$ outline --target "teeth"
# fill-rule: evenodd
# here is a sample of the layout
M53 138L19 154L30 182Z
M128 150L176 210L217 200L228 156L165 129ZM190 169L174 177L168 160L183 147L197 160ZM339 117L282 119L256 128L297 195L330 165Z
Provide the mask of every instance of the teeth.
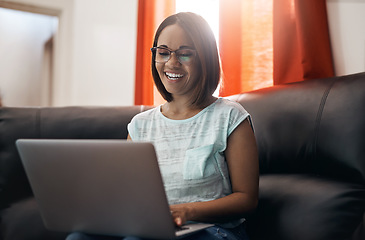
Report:
M171 73L166 72L167 77L170 78L175 78L173 79L177 78L180 78L184 76L183 74Z

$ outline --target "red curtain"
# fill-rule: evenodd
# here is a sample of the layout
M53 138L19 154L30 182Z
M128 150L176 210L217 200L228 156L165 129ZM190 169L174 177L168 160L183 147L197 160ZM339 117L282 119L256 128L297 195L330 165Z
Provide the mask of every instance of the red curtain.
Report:
M220 10L219 33L219 45L221 61L223 73L223 78L222 86L220 92L220 96L227 96L241 90L241 72L242 60L241 56L242 50L242 45L241 41L242 37L242 33L241 30L243 29L241 17L242 1L235 1L229 0L224 1L220 1L220 5L219 12Z
M162 20L175 12L175 1L167 0L138 0L138 15L137 38L137 42L135 82L135 105L154 105L154 86L150 68L151 60L151 56L150 49L153 43L153 39L155 31Z
M275 0L273 7L274 16L273 20L274 72L274 84L279 84L323 77L330 77L334 75L334 70L329 35L326 4L326 0Z
M220 0L220 53L224 75L223 82L223 88L220 93L221 96L226 96L278 84L317 78L334 76L334 71L331 51L325 0L244 0Z
M220 30L219 39L220 53L222 64L223 74L223 87L220 92L220 96L227 96L235 94L265 87L272 85L273 66L272 68L273 61L272 26L272 2L265 0L220 0Z

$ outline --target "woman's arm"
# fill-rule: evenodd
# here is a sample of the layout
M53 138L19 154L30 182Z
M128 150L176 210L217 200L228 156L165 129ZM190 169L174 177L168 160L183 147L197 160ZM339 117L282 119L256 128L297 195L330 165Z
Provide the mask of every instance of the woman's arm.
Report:
M258 154L255 137L250 124L247 118L232 132L228 139L225 154L229 170L233 193L225 197L216 200L204 202L198 202L174 205L170 206L175 222L179 227L187 221L218 222L223 222L243 217L245 213L257 207L258 197L259 167L258 158Z

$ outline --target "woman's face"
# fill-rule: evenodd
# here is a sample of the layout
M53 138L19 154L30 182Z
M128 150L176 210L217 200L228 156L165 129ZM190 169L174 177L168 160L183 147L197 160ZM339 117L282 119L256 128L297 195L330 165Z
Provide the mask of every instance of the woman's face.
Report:
M199 76L198 63L198 58L192 41L183 29L179 25L175 24L166 27L160 34L158 39L157 46L159 49L156 53L156 68L162 82L167 91L173 95L171 96L188 95L195 86ZM171 53L170 59L166 62L161 61L157 62L159 58L165 58L167 53L167 60L169 52L165 49L172 51L180 50L177 52ZM194 53L194 55L190 54Z

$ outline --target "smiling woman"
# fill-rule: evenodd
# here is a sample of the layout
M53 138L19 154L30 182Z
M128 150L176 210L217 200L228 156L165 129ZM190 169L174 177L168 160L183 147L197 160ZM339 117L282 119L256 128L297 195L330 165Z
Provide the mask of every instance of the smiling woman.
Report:
M218 47L219 35L219 0L201 0L197 1L193 0L176 0L175 5L175 9L176 13L183 12L192 12L197 14L201 16L206 20L210 27L213 33ZM161 97L160 93L156 90L154 93L154 105L160 105L165 101ZM219 93L219 86L218 86L212 96L218 97Z
M159 64L159 56L155 53L151 62L152 74L157 88L165 100L169 102L173 100L173 93L168 91L167 87L172 87L171 84L164 86L165 72L183 74L186 76L184 83L184 91L190 93L190 101L198 106L204 105L207 97L212 95L219 84L221 73L219 58L216 41L208 23L202 17L195 14L183 13L178 16L184 17L184 21L174 17L170 17L165 20L156 31L155 39L153 45L154 48L159 48L180 51L189 49L189 52L194 52L194 58L184 64L179 68L176 64L178 59L177 55L165 64Z
M163 92L163 97L167 98L166 101L172 101L174 97L179 97L179 95L184 95L188 93L193 93L193 90L198 80L198 69L196 68L196 64L193 64L195 59L191 58L186 58L190 61L181 61L180 56L180 52L189 49L190 53L194 51L194 43L181 27L177 25L172 25L166 27L159 37L157 44L158 47L153 47L159 50L154 56L156 64L153 64L158 72L159 79L155 78L156 86L157 84L159 90ZM172 58L170 52L175 54ZM174 51L168 50L170 49L177 49ZM159 54L161 51L164 55ZM156 34L160 34L158 30Z
M250 115L239 103L221 98L217 98L212 95L219 83L221 71L216 40L207 22L199 15L189 12L181 12L168 17L161 23L156 32L153 43L151 65L153 78L158 89L166 102L154 108L135 115L128 125L128 139L133 141L152 142L155 148L168 202L170 206L172 220L176 226L180 227L189 222L211 223L212 226L184 239L204 240L209 239L248 240L243 224L245 214L256 207L258 199L258 158L256 142L251 125ZM82 234L71 234L67 240L77 240L86 239ZM103 237L88 236L92 239L107 239Z

